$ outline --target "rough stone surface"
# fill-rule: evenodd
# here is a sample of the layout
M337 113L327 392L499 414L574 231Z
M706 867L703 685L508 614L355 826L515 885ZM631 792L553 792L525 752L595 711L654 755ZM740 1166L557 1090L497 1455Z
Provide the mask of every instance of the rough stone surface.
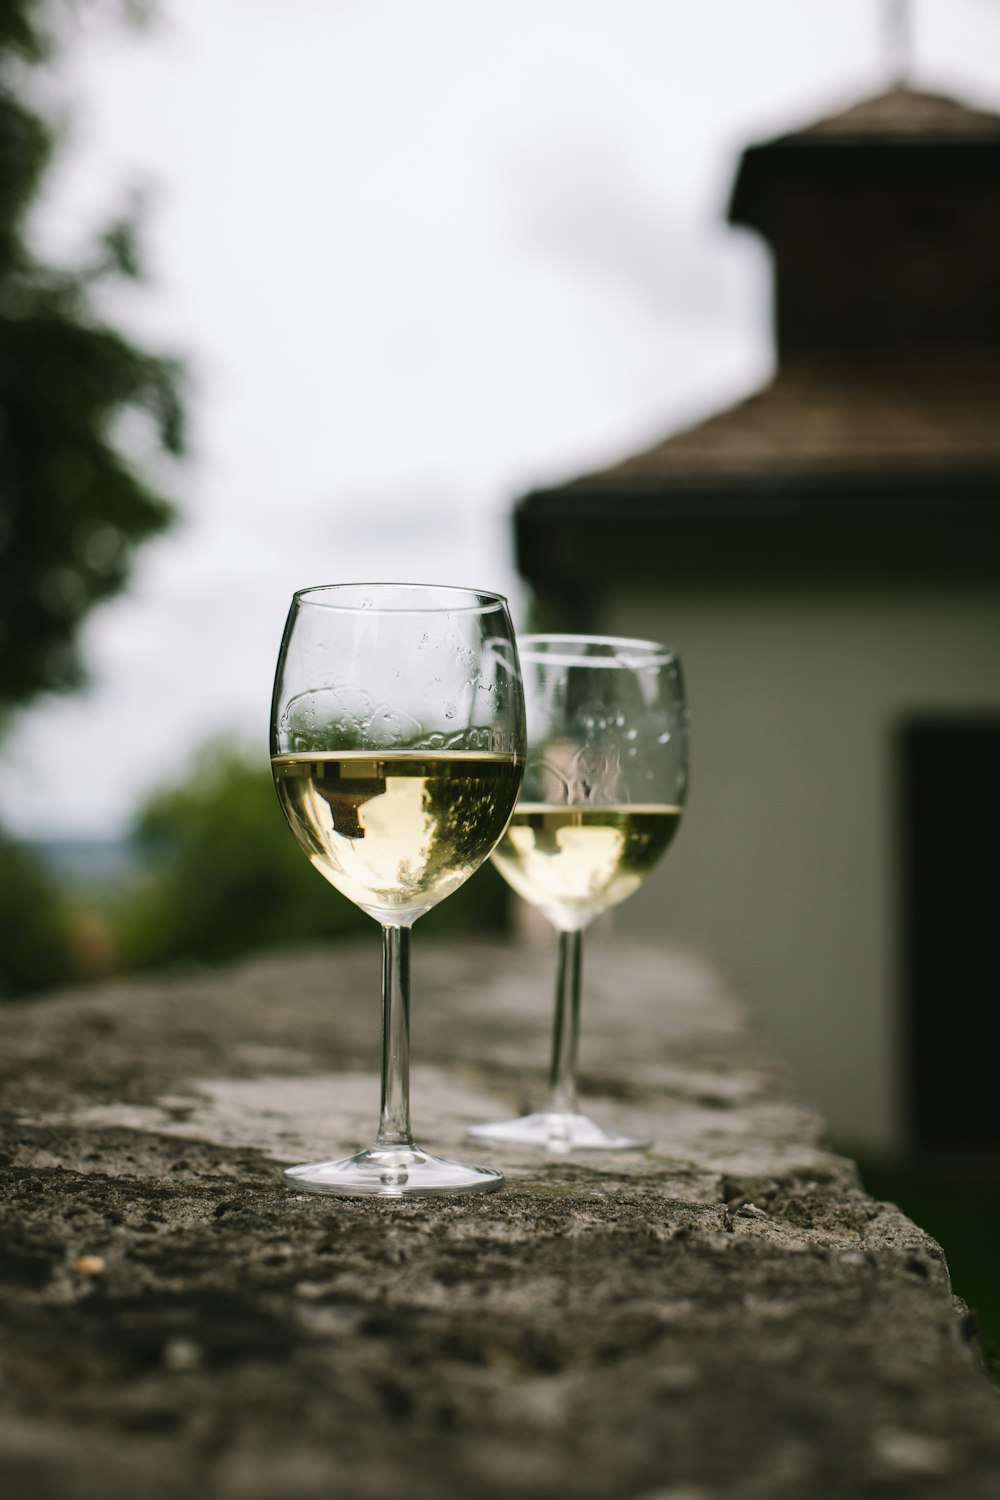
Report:
M378 1109L378 944L267 956L224 973L197 972L85 991L0 1010L0 1493L8 1500L106 1500L111 1493L153 1500L400 1500L802 1500L994 1500L1000 1492L1000 1406L980 1366L965 1310L952 1298L942 1251L916 1225L861 1192L853 1165L824 1147L820 1122L786 1095L782 1074L738 1004L698 960L670 952L592 942L587 961L582 1084L594 1114L656 1138L649 1157L549 1158L464 1143L465 1126L539 1102L546 1060L553 954L544 948L422 946L414 943L414 1124L421 1144L505 1168L507 1189L491 1196L388 1203L297 1195L281 1185L278 1164L340 1154L370 1141Z

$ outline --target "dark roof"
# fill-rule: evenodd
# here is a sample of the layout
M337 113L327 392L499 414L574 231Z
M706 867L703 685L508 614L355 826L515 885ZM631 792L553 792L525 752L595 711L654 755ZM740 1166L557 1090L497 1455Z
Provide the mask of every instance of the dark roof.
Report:
M983 343L977 346L910 348L904 353L878 352L870 346L839 354L832 350L786 353L772 383L742 402L600 472L585 475L561 487L568 497L654 488L667 499L691 485L694 492L736 486L745 494L758 485L837 482L837 477L869 476L876 485L922 476L1000 475L1000 347ZM779 161L814 142L856 143L869 151L904 141L957 142L1000 148L1000 117L936 94L898 87L745 153L734 197L750 195L748 164L782 173Z
M749 149L743 155L729 217L767 233L773 224L782 232L776 306L785 308L785 338L778 318L779 369L769 385L735 405L611 466L523 496L514 514L518 566L530 583L581 608L610 580L646 575L664 587L727 576L765 586L776 577L853 578L1000 579L1000 345L992 317L1000 150L1000 117L933 95L898 87L804 129ZM836 246L836 217L852 192L862 208L853 221L879 235L903 234L904 277L881 287L876 277L896 277L892 255L856 261L863 293L856 338L842 337L847 312L841 270L852 271L858 239ZM916 235L909 264L909 217L870 213L905 178L908 210L925 195L931 220L958 180L974 211L942 219L946 233L927 243ZM939 324L916 273L937 275L940 261L969 317ZM790 337L792 295L833 308L833 328L809 325L809 337ZM827 198L833 218L828 241L815 242L815 208ZM903 337L880 337L900 330L878 310L914 311Z
M924 140L1000 140L1000 115L969 107L947 96L923 92L900 86L880 95L865 99L840 112L781 138L785 141L795 140L812 141L831 138L846 142L870 143L877 140L898 142L918 138Z
M638 481L646 485L653 481L673 489L689 483L738 481L743 490L756 479L851 476L860 472L903 477L928 471L963 473L988 471L1000 476L1000 354L975 356L964 352L949 359L936 355L933 361L902 357L802 360L786 364L767 387L734 406L600 472L582 476L564 487L568 492L621 490Z

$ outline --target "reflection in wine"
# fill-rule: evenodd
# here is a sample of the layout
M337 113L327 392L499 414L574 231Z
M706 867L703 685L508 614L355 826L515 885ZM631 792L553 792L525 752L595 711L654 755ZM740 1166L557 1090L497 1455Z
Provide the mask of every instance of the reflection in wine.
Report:
M522 763L512 755L416 751L377 755L360 751L276 755L271 759L276 790L292 832L311 862L338 890L377 920L407 926L459 887L486 858L504 830L521 779Z
M560 930L582 929L596 916L623 901L634 893L671 842L681 817L681 807L668 805L562 806L523 802L518 805L506 832L492 855L494 863L517 894L540 911Z

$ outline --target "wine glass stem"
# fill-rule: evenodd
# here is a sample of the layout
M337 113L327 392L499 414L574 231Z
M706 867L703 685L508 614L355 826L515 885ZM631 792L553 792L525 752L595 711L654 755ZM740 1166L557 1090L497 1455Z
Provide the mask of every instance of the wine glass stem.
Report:
M579 1029L582 931L559 931L553 1044L547 1107L548 1112L571 1113L577 1110L576 1070Z
M412 1146L409 1107L409 983L410 927L383 926L383 943L382 1004L383 1008L381 1105L379 1129L375 1144L379 1147Z

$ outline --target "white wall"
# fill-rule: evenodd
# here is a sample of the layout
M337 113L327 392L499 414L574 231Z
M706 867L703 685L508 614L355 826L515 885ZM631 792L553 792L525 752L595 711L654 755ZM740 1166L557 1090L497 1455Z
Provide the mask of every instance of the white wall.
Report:
M901 1143L897 953L898 856L896 847L894 730L909 713L1000 709L1000 600L986 589L936 594L884 589L836 598L829 593L766 598L727 591L724 601L673 592L661 598L634 589L609 598L601 629L664 640L681 650L692 713L692 778L686 819L662 866L616 916L616 931L664 936L709 955L755 1008L762 1026L792 1069L796 1091L824 1114L839 1142L881 1150Z

